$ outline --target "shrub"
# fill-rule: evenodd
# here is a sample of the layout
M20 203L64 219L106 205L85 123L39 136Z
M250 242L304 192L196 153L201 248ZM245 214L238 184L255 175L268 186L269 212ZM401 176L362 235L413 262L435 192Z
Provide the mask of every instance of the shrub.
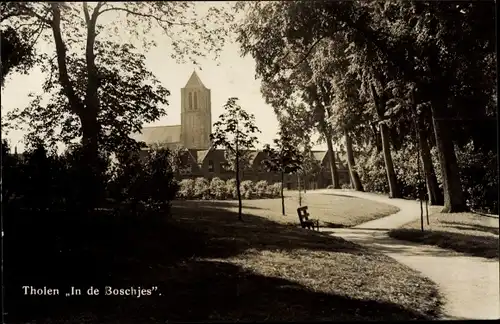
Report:
M471 142L461 150L457 149L457 159L460 169L460 175L464 194L467 206L471 209L477 211L496 214L498 213L498 188L497 155L493 152L475 151Z
M271 195L270 194L268 188L269 185L267 181L266 180L263 180L259 181L255 184L254 189L255 197L258 198L266 198Z
M227 197L226 182L217 177L215 177L211 180L210 185L210 196L214 199L222 200L226 198Z
M193 179L182 179L180 183L180 188L178 192L178 197L184 199L192 199L194 196L194 185L195 183Z
M194 198L201 199L210 199L210 184L207 179L206 179L202 177L199 177L195 179L194 184Z
M246 180L242 182L241 182L240 186L241 190L241 195L243 199L250 199L254 198L255 194L254 193L254 185L252 181L250 180Z
M69 209L82 210L82 208L74 208L84 202L83 198L90 197L82 185L88 178L83 177L81 158L81 152L77 148L59 155L49 151L41 144L35 145L20 156L11 154L6 142L2 142L3 173L4 177L3 189L4 201L9 207L17 208L21 206L35 210ZM109 180L107 173L110 160L100 155L98 169L94 170L95 179L99 182L95 189L102 192L94 192L96 197L103 197Z
M341 185L341 189L352 189L351 184L349 183L342 183Z
M113 176L108 186L108 195L114 200L118 202L138 202L143 194L142 188L144 187L143 181L145 181L145 170L138 153L136 152L131 154L120 156L113 170Z
M281 182L277 182L269 186L269 195L274 198L282 196L281 195Z
M170 207L170 203L178 193L179 185L175 179L171 166L168 162L170 153L168 149L159 148L148 151L141 160L140 152L120 154L117 158L118 161L114 167L113 172L113 176L108 186L108 193L110 197L119 202L124 202L128 204L133 213L137 213L142 206L152 211L168 211Z
M141 200L149 208L156 211L159 210L165 211L169 210L171 201L173 200L176 195L179 188L178 183L174 178L173 171L169 162L170 149L156 149L149 151L144 164L144 179L139 182L142 186L142 191Z
M236 180L235 178L227 180L226 185L226 191L228 199L237 199Z
M369 192L373 192L388 193L389 189L386 176L385 165L383 157L382 152L377 152L374 148L372 152L359 155L358 161L356 161L356 168L363 184L365 190Z
M332 185L328 185L326 189L334 189L336 188Z

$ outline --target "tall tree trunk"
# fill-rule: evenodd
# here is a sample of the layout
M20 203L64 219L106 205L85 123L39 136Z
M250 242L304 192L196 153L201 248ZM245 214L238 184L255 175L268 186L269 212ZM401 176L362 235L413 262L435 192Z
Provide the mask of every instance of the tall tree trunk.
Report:
M351 184L351 185L355 190L360 191L364 191L359 175L355 169L355 162L352 144L352 139L350 135L347 130L344 130L345 139L347 155L347 162L350 176Z
M96 119L92 118L81 118L82 128L82 139L83 159L80 166L82 170L83 179L82 183L83 189L81 193L85 209L90 212L97 204L100 190L98 180L100 172L98 165L98 127Z
M373 122L370 126L372 130L373 133L374 143L376 147L377 151L377 153L381 153L382 151L382 142L380 136L380 131L379 131L374 123Z
M81 187L81 197L83 201L85 210L91 210L96 205L99 186L97 175L98 159L98 147L99 125L97 121L97 117L99 109L98 90L98 72L95 63L94 45L96 34L96 22L100 7L105 3L99 3L90 16L86 2L83 6L87 28L86 60L87 68L87 85L84 103L82 102L75 92L73 84L69 76L67 66L67 47L63 40L61 30L61 4L56 2L51 2L51 6L53 17L51 25L56 47L59 75L59 81L68 100L71 112L79 116L82 126L82 136L83 158L81 167L82 169L82 178L79 184Z
M326 139L328 151L327 152L328 157L328 161L332 178L332 184L335 189L340 189L339 179L338 172L336 167L335 158L334 154L332 141L329 133L327 129L326 130L326 125L323 124L324 133Z
M284 194L283 190L284 182L284 172L282 169L281 174L281 194L282 210L282 215L285 216L285 211Z
M437 146L443 184L444 202L444 207L442 211L443 213L463 212L467 210L461 185L457 160L453 142L446 126L442 125L443 120L447 118L447 114L443 112L447 109L445 100L440 101L434 100L431 104L432 119L434 128L434 132Z
M388 127L385 123L380 123L380 130L382 141L382 148L386 170L390 193L389 194L390 198L401 198L401 193L398 187L397 179L391 154Z
M339 177L335 157L335 153L333 149L332 136L332 132L331 128L329 124L323 120L324 121L320 121L321 126L327 143L328 153L327 151L329 161L330 169L332 176L332 184L335 189L341 189L340 184ZM331 117L330 110L328 109L324 109L329 119Z
M328 159L332 176L332 184L335 189L340 189L340 185L338 171L336 166L335 155L333 149L332 141L331 138L328 138L327 141L328 153L327 151L328 157Z
M419 139L419 145L421 152L421 159L423 166L424 172L426 179L426 183L429 200L431 205L443 205L443 196L440 190L434 168L432 161L431 154L428 142L428 135L427 131L423 129L423 124L421 123L421 119L419 119Z
M401 193L398 187L397 179L391 154L389 132L389 128L384 122L386 107L386 98L383 91L381 95L378 94L373 84L370 85L376 111L379 122L380 134L382 144L382 148L388 181L389 189L390 190L389 197L392 198L401 198Z
M297 174L298 189L299 199L299 206L301 206L302 199L301 194L301 190L300 177L298 172Z
M242 202L241 198L240 181L239 159L238 154L239 156L239 152L237 150L236 155L236 182L238 202L238 220L241 221L242 221ZM237 149L238 150L238 147L236 145Z

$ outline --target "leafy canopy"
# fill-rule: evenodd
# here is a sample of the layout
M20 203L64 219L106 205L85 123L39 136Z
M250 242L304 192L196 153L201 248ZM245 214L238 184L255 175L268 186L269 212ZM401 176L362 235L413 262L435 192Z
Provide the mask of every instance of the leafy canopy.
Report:
M258 139L255 135L261 132L255 124L255 115L247 113L237 102L238 98L230 97L224 106L225 112L219 116L218 121L213 124L215 131L210 135L210 139L214 147L222 147L225 149L226 159L231 162L229 167L235 168L237 163L241 166L249 161L250 150L255 149L255 144L258 144Z
M145 54L159 40L170 45L170 57L180 63L190 61L196 63L197 58L210 54L217 58L231 29L233 17L224 4L207 4L196 2L100 2L91 3L56 3L10 2L2 4L2 34L14 29L25 42L30 34L38 44L29 44L43 50L37 52L35 63L41 67L46 76L43 88L45 95L34 97L29 107L22 107L10 115L11 126L25 122L29 131L28 140L33 140L36 134L52 145L56 142L66 143L77 140L82 134L83 121L97 119L99 143L103 150L116 151L135 144L129 135L138 130L143 123L153 121L164 115L169 93L145 67Z
M302 162L302 157L301 153L295 144L293 136L286 129L282 127L278 133L278 138L273 140L274 144L274 148L267 144L265 145L264 152L268 157L262 161L267 170L275 172L294 173L301 170Z

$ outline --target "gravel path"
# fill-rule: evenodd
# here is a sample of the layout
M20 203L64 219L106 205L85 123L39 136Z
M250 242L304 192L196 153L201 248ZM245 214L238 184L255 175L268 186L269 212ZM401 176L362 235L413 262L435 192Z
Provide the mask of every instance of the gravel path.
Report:
M443 319L500 319L500 304L499 261L476 257L466 256L456 252L436 247L398 240L388 237L387 231L393 229L420 218L420 207L418 202L404 199L391 199L382 195L344 190L318 190L313 192L320 194L339 194L368 199L393 205L401 209L398 213L350 228L340 229L332 229L326 228L321 230L366 246L375 249L420 272L438 285L445 300L443 308ZM437 207L430 207L429 214Z

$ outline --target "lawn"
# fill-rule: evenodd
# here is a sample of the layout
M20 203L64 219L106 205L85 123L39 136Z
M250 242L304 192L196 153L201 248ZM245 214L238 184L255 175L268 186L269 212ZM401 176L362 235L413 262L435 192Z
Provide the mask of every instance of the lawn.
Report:
M147 219L120 221L102 212L94 217L81 218L74 215L18 215L5 221L6 232L5 245L16 248L5 249L5 270L7 322L68 323L153 323L169 321L276 321L336 320L431 319L436 317L440 309L440 298L434 283L421 277L418 273L388 257L367 251L359 246L339 238L277 223L253 214L253 209L245 209L244 222L239 222L234 212L215 208L203 209L189 204L173 208L173 216L153 222ZM158 290L150 296L141 297L113 296L23 296L20 289L22 285L44 286L62 289L72 286L85 290L91 286L102 289L105 285L118 288L157 286Z
M394 238L431 245L433 245L474 256L489 258L499 258L499 220L497 217L473 213L434 213L429 215L430 225L428 226L424 221L424 227L425 231L421 233L420 220L405 225L403 228L390 231L389 235Z
M358 198L340 194L322 193L315 193L309 190L306 194L302 193L302 206L307 205L312 218L319 219L320 227L330 227L334 228L354 226L369 221L390 215L399 211L397 207L386 204ZM285 193L285 211L286 217L282 215L281 199L267 199L243 200L243 208L245 212L250 210L253 215L263 217L269 220L283 224L289 224L298 225L299 222L296 210L299 205L298 191L289 191ZM202 208L208 208L212 207L229 211L237 212L238 208L238 200L225 200L221 201L213 200L208 201L196 200L188 201L174 201L174 205L181 206L188 204Z

